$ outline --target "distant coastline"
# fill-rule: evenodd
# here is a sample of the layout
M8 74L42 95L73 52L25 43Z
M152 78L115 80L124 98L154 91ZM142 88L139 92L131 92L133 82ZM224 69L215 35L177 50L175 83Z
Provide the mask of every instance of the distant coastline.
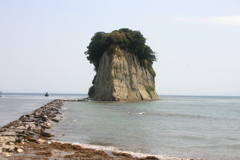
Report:
M232 95L172 95L164 94L160 94L157 96L164 97L172 97L170 96L175 97L207 97L211 98L210 97L214 98L215 96L215 98L220 97L231 97L236 98L240 97L240 96ZM45 93L46 92L33 92L35 93L27 92L2 92L2 95L43 95L44 97ZM48 93L54 96L59 95L68 95L83 96L88 97L87 93Z

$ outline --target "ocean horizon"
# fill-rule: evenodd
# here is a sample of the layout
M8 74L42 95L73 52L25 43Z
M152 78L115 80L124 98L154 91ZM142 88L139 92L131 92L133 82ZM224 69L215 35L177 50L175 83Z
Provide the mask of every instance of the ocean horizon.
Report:
M86 146L112 148L141 154L162 155L186 158L198 158L220 160L231 160L240 159L240 139L239 135L240 131L240 96L206 96L160 95L161 100L136 102L98 102L94 101L84 102L65 102L61 112L63 113L62 120L58 123L52 123L52 129L49 131L56 136L52 140L82 144ZM79 99L86 98L88 94L53 94L49 93L50 97L44 97L45 93L2 93L2 97L0 97L0 127L4 127L3 126L25 114L30 113L36 109L55 99Z

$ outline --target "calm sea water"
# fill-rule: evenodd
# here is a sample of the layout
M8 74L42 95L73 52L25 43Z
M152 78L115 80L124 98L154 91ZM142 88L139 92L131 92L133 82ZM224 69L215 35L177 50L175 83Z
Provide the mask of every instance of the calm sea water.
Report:
M127 151L157 155L164 155L181 157L202 158L218 160L235 160L240 159L240 97L207 97L185 96L161 96L162 100L157 101L135 102L66 102L62 110L63 120L59 123L53 123L53 129L52 131L55 135L55 140L108 147L113 147ZM19 115L16 119L20 117L22 114L38 108L47 102L57 98L83 98L87 95L59 95L47 97L32 95L12 96L0 98L0 122L7 117L12 117L12 115ZM18 106L25 106L21 110Z
M36 109L55 99L75 99L84 98L87 96L85 95L80 95L82 94L77 95L73 94L50 94L50 96L48 97L44 97L45 93L40 94L32 93L27 93L29 94L23 93L3 93L2 97L0 97L0 127L2 127L10 122L18 119L23 115L29 113L30 113Z

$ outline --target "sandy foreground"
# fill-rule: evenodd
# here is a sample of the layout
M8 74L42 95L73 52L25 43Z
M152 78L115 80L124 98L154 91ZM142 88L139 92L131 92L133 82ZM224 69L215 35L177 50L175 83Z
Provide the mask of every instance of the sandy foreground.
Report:
M66 100L53 100L53 101L41 107L33 112L33 113L21 116L18 120L12 122L5 126L0 129L0 160L35 160L39 159L44 160L63 160L67 159L86 160L159 160L157 159L166 160L195 160L190 158L183 158L164 156L155 156L151 155L147 156L143 154L138 153L126 152L117 150L105 150L100 147L95 148L91 147L82 146L74 144L51 141L51 137L54 137L46 130L51 128L51 122L57 123L61 121L57 117L57 115L61 114L59 111L63 105ZM72 101L71 99L66 101Z

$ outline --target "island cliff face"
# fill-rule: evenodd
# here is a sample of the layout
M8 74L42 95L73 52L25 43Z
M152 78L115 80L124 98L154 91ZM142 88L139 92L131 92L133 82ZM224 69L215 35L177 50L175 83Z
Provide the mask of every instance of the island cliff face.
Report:
M93 81L93 86L91 87L92 93L89 97L96 100L107 101L129 101L150 100L154 100L159 99L158 95L155 90L155 82L154 80L155 76L155 72L146 68L141 66L138 59L136 55L120 48L118 45L111 45L103 54L100 60L98 69L95 77Z

